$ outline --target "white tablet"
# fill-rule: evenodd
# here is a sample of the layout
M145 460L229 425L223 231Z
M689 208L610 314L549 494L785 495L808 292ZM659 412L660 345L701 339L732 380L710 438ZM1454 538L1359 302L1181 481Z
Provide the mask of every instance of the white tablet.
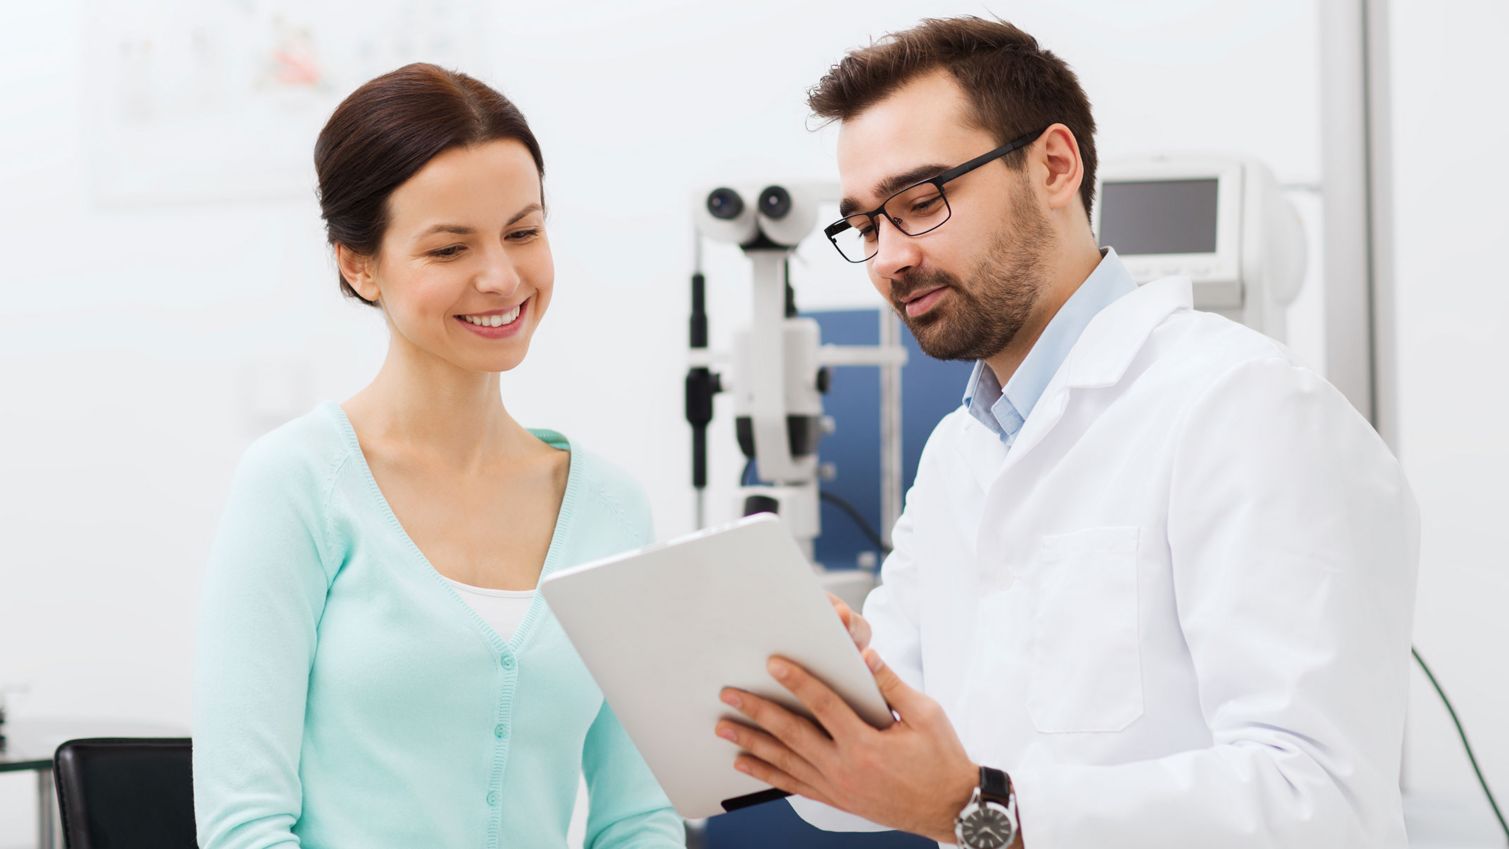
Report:
M769 676L766 665L771 654L793 659L828 684L870 724L883 729L894 719L862 658L792 537L777 517L765 514L654 546L564 570L544 578L539 588L626 730L681 816L698 819L787 795L733 768L737 746L714 735L720 717L741 718L718 699L722 687L731 686L770 698L805 714L798 702Z

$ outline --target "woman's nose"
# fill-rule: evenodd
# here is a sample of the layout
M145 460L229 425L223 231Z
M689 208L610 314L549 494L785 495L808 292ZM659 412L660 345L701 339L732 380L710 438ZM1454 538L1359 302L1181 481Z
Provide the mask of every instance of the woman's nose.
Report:
M522 279L516 264L510 258L505 251L499 250L489 256L485 265L478 274L476 285L479 291L504 295L509 295L519 288Z

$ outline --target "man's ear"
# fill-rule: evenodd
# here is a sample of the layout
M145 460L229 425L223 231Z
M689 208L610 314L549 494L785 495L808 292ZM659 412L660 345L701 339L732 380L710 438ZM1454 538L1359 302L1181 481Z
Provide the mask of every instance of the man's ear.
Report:
M380 300L380 290L376 283L374 271L375 258L354 251L343 244L337 243L335 247L337 265L341 275L348 285L363 299L375 303Z
M1048 206L1055 210L1067 208L1079 198L1084 171L1078 143L1072 131L1064 124L1054 124L1044 134L1039 143L1040 149L1036 159L1043 169L1042 185Z

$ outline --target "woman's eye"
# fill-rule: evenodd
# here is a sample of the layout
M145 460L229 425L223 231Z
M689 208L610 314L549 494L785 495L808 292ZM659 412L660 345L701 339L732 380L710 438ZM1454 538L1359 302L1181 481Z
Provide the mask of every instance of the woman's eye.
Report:
M452 258L458 255L466 249L463 245L453 245L431 251L429 255L444 259Z
M528 241L539 235L541 228L527 228L527 229L510 232L507 236L508 240L519 242Z

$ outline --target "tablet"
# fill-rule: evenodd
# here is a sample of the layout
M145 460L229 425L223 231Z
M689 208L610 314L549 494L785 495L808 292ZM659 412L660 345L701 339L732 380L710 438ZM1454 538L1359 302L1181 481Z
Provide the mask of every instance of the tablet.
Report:
M732 686L766 697L806 714L795 699L767 674L767 659L777 654L796 661L834 689L866 722L883 729L894 719L859 652L792 537L777 516L764 514L660 544L554 573L541 580L540 591L604 693L606 699L680 815L700 819L788 795L733 768L737 746L714 735L716 723L723 716L747 722L718 699L722 687Z

